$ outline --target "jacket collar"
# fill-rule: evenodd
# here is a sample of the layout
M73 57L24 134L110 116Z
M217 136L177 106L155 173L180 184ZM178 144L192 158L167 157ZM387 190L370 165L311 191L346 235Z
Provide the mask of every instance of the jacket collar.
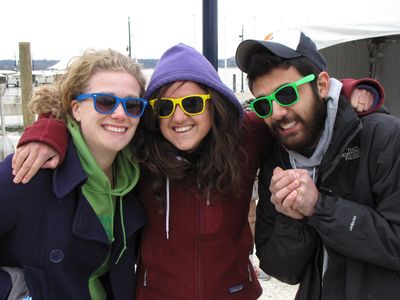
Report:
M88 179L82 167L77 154L74 143L72 141L71 136L69 136L68 145L65 158L62 164L54 171L53 176L53 190L55 194L58 198L63 198L69 193L77 186L83 183Z

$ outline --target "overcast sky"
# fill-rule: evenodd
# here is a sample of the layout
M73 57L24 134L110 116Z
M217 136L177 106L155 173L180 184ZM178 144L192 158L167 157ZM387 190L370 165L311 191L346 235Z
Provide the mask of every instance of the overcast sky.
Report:
M132 56L138 58L159 58L167 48L181 41L202 51L202 0L48 0L2 0L0 15L1 30L0 35L0 59L13 59L18 56L18 42L30 42L31 46L32 59L67 59L82 52L85 48L111 48L127 54L128 38L128 16L131 24L131 34ZM362 1L348 0L337 0L333 3L329 1L309 0L218 0L219 54L220 58L233 56L240 40L239 35L244 27L244 38L254 38L261 39L270 32L281 28L290 27L294 24L305 24L319 20L326 22L340 22L344 17L354 14L376 14L376 6L385 2L389 7L399 0L366 0ZM360 9L360 5L367 8L365 12Z

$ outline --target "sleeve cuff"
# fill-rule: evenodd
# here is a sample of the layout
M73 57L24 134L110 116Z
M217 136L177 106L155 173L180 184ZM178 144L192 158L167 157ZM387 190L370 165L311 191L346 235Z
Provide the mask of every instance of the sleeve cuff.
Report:
M41 142L46 144L55 149L55 150L60 156L60 165L64 159L67 147L68 139L67 129L63 121L50 118L39 118L35 123L29 126L25 129L24 133L21 137L17 146L18 147L30 142Z
M374 101L373 105L370 110L363 112L357 114L361 116L368 114L377 110L383 105L385 96L383 86L376 80L369 78L364 78L357 80L349 78L341 80L343 84L342 93L346 98L350 100L353 90L357 88L362 89L366 89L374 95Z

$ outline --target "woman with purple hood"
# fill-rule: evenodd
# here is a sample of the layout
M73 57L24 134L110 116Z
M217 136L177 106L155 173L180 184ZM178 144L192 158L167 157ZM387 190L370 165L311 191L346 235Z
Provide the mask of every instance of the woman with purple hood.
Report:
M140 151L136 154L143 168L142 198L148 215L148 225L143 233L141 259L138 270L137 299L258 299L262 290L249 259L253 244L253 238L248 222L248 214L253 184L260 157L270 137L266 128L253 113L244 114L241 104L233 93L221 80L213 67L204 56L189 46L179 44L166 51L160 60L153 74L145 96L153 108L156 114L147 114L144 120L144 129L139 135L137 141Z
M254 179L263 153L270 139L270 135L263 121L252 112L244 112L240 103L232 92L220 79L217 72L204 56L194 49L183 44L178 44L167 50L159 61L152 76L145 96L153 109L145 113L133 140L132 145L141 168L139 192L148 217L148 222L142 234L141 252L137 271L136 300L177 300L218 299L255 300L261 295L262 290L249 258L253 245L253 238L248 221L248 215ZM30 141L39 141L58 149L62 141L52 132L51 139L33 126L21 138L20 145ZM27 154L18 159L23 161ZM21 166L21 162L16 162L16 166ZM62 160L63 151L59 151Z

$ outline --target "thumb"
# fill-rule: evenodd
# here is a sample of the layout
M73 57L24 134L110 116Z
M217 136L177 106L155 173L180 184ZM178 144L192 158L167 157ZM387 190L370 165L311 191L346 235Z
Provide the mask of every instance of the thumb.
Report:
M55 155L57 156L52 157L50 160L46 161L47 162L43 164L42 168L45 169L47 168L54 169L59 165L60 159L59 155Z
M276 167L273 171L273 175L277 174L283 171L285 171L280 167Z

